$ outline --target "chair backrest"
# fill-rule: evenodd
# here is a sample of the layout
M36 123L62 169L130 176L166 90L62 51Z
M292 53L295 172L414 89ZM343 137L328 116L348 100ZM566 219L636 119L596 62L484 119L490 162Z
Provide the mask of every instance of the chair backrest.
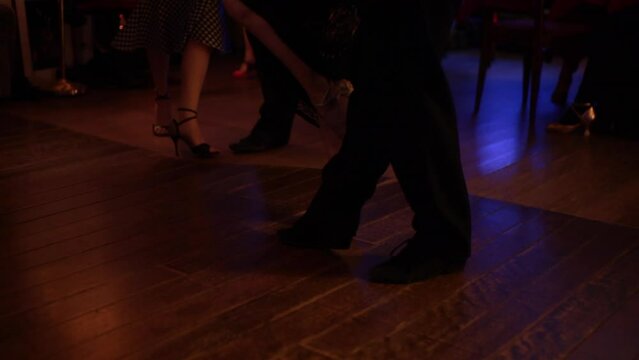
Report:
M496 20L499 14L506 14L521 15L535 20L536 24L540 26L543 21L545 12L545 5L546 1L542 0L463 0L462 4L457 15L457 20L462 22L467 20L473 14L483 14L484 19L489 18L493 18Z
M480 2L481 2L481 9L484 14L484 16L489 15L488 17L493 23L498 21L500 14L508 14L519 15L533 19L534 26L533 31L533 40L536 45L533 46L541 46L541 43L543 35L543 25L545 14L545 0L474 0Z

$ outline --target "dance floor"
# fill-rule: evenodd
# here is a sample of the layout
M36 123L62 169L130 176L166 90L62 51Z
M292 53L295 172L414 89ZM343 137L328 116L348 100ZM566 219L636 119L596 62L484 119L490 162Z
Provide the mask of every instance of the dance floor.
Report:
M352 250L331 252L291 249L278 244L273 233L303 211L319 182L319 170L290 167L220 164L171 159L143 150L36 122L12 121L2 124L0 152L0 268L0 347L4 359L112 359L125 357L154 359L367 358L474 359L482 357L523 358L571 358L632 359L639 354L635 336L639 331L639 230L472 196L474 230L473 255L464 272L409 286L377 285L365 282L366 271L409 235L410 212L394 179L386 178L364 212L362 225Z
M489 74L481 112L471 117L476 67L476 53L452 53L445 61L458 108L462 159L472 197L473 254L463 272L407 286L368 284L366 272L411 235L411 213L391 172L383 178L373 199L366 205L353 249L335 252L292 249L279 244L274 232L302 214L318 185L326 156L316 129L296 120L290 146L262 154L235 156L225 146L249 132L261 101L257 80L232 80L228 74L236 63L214 59L202 100L200 121L206 138L224 150L220 159L205 161L172 158L170 142L150 136L152 94L146 89L94 89L82 98L0 103L0 358L5 359L345 359L461 359L504 358L638 359L639 355L639 194L639 143L596 134L592 136L547 134L543 127L560 112L547 104L558 67L546 64L537 122L528 122L520 105L520 61L497 60Z

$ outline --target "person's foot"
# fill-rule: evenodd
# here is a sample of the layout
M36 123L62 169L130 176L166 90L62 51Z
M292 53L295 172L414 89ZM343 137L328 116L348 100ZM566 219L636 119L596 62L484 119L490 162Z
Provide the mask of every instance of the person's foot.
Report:
M289 228L279 230L277 234L279 239L283 244L294 247L310 249L322 249L326 250L333 249L348 249L351 243L352 237L329 235L324 231L311 231L298 226L294 226Z
M275 140L268 136L256 134L251 134L246 137L241 139L237 142L229 145L230 150L237 154L241 154L256 153L274 149L282 147L287 145L288 141L279 141Z
M240 66L239 68L234 71L233 70L232 76L237 79L239 79L252 78L256 76L256 71L254 62L252 62L244 61Z
M434 248L431 249L416 245L417 240L411 239L400 245L405 247L397 254L392 254L390 259L372 268L369 274L369 280L375 283L398 284L406 284L426 280L441 275L462 271L468 258L464 256L454 256L438 250Z
M178 121L181 125L179 130L181 137L185 139L186 142L192 145L200 144L205 142L203 137L199 126L196 112L182 111L183 108L178 109L179 114ZM196 118L191 121L187 120L192 117L195 116Z
M349 97L354 89L352 83L348 80L344 79L336 80L331 80L321 77L317 82L311 93L309 90L309 98L313 107L320 108L329 106L336 102L341 97Z
M153 135L160 137L165 137L170 135L169 131L172 121L172 111L170 98L168 94L157 94L155 100L155 121L152 125L152 129Z
M212 147L208 144L204 142L199 126L197 122L198 117L198 113L196 110L187 108L178 108L179 120L173 120L173 124L169 129L170 137L174 143L176 156L180 156L179 145L180 141L184 142L189 148L191 152L196 158L205 159L209 159L217 156L221 153L219 150Z
M566 134L574 132L579 129L582 125L579 119L574 112L569 109L566 110L558 121L550 123L546 126L546 130L549 132L559 133Z

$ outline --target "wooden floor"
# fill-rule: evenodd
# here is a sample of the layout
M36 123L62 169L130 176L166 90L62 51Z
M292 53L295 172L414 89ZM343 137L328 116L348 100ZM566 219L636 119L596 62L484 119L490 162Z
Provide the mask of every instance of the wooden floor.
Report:
M531 123L521 114L520 59L498 57L490 70L481 112L471 116L478 56L472 52L450 53L444 63L458 107L462 159L472 197L473 219L473 255L464 272L409 286L373 285L365 281L367 271L410 234L410 212L391 173L384 178L373 200L367 204L353 250L334 252L296 250L280 246L273 233L302 213L319 182L319 170L327 159L317 130L297 120L289 147L261 154L233 157L225 146L247 134L254 122L261 99L257 80L232 80L229 75L238 59L214 58L202 98L200 123L207 139L224 150L221 158L206 163L172 158L170 142L150 136L152 94L146 89L92 89L85 97L0 103L0 358L5 359L254 359L272 358L291 359L461 359L502 358L639 359L639 229L639 143L598 135L591 136L546 134L544 127L562 111L548 102L559 67L545 63L537 122Z
M639 229L595 221L473 196L473 254L464 272L409 286L375 285L365 281L366 270L386 257L391 249L410 235L410 212L393 177L382 182L374 198L365 208L362 225L351 251L329 252L292 249L279 245L273 233L303 211L319 182L319 170L308 168L185 161L37 122L13 119L0 126L0 351L3 359L261 359L265 358L304 359L372 358L447 359L508 358L637 359L639 355Z
M477 116L472 116L478 58L474 51L450 52L444 62L457 106L463 162L469 190L475 195L600 221L639 228L639 143L599 135L586 139L580 134L563 135L546 133L544 127L560 115L563 108L550 104L550 96L558 75L559 63L544 64L537 121L531 124L524 115L528 112L521 105L521 59L500 54L489 71L481 110ZM328 158L317 129L302 121L295 121L290 146L273 151L254 155L234 156L226 146L248 134L257 117L261 98L258 80L235 80L230 75L240 59L216 56L212 62L200 105L200 122L206 139L224 151L217 163L278 166L320 169ZM110 89L90 87L88 95L77 98L46 98L36 102L0 102L0 121L36 120L82 133L152 151L167 157L173 156L170 141L149 136L152 119L153 94L150 89ZM580 78L577 73L571 95L575 91Z

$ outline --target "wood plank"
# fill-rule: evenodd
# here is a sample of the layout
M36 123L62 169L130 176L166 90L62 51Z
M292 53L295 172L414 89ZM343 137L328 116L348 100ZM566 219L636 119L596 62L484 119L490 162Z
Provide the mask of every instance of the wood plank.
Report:
M296 282L282 290L242 306L223 315L220 321L225 325L218 329L224 329L225 333L229 335L229 324L233 324L238 330L244 326L251 326L252 321L265 317L270 317L273 312L282 311L277 309L287 309L289 304L304 301L310 292L315 294L325 288L319 284L324 284L329 287L337 281L341 282L345 281L343 277L344 273L343 263L336 268L329 268L326 274L321 273L306 280L302 280L299 284L308 284L313 286L296 286ZM188 272L200 271L200 274L196 274L190 279L196 279L200 282L216 284L221 280L220 276L228 276L232 274L240 275L246 272L251 272L251 267L260 268L260 262L267 264L274 258L282 258L281 250L276 247L264 248L265 243L258 239L255 245L240 244L244 248L252 251L234 263L245 264L241 272L237 265L233 265L231 273L221 272L219 262L224 260L223 258L209 259L209 264L214 264L215 272L211 274L210 270L202 271L202 268L192 269ZM250 308L254 316L243 318L246 314L245 308ZM238 250L228 249L230 254L236 254ZM161 353L166 357L167 349L163 349ZM206 250L201 253L214 253ZM342 275L337 277L329 274Z
M83 161L73 161L66 165L50 169L44 169L40 171L32 171L26 174L8 177L0 182L0 188L18 190L21 196L5 197L6 202L0 205L0 213L6 213L20 209L44 204L95 190L110 184L121 183L126 180L125 174L130 173L133 168L138 173L146 173L157 170L161 161L153 158L143 151L130 149L130 151L123 151ZM166 165L175 162L166 159Z
M442 334L442 341L463 344L464 348L481 353L484 357L496 350L500 345L516 336L544 315L546 310L555 306L567 297L579 286L620 255L627 251L629 246L636 238L623 231L606 229L606 232L578 248L574 253L535 281L510 297L503 305L491 309L475 316L464 324L464 328L460 331L455 333ZM448 349L437 347L426 352L431 356L446 358Z
M484 307L492 306L495 301L503 300L510 292L522 287L532 278L537 276L540 268L551 265L560 259L555 256L543 258L548 246L570 254L574 245L593 232L593 228L568 222L566 217L553 214L550 218L524 223L499 237L488 246L474 254L470 259L463 274L458 274L436 278L424 283L402 288L391 298L383 299L367 308L359 309L344 321L336 324L324 331L307 339L304 343L316 349L320 349L339 357L347 356L352 352L367 346L377 346L385 342L380 339L400 326L408 327L406 331L420 330L419 336L441 341L436 335L440 333L451 334L462 325L466 318L476 313L472 309L481 313ZM539 226L539 221L546 224L546 228ZM379 340L375 345L370 343Z
M283 177L266 181L260 184L261 185L258 192L255 188L249 188L241 187L232 192L232 194L241 197L255 199L262 199L277 191L282 190L300 183L305 182L320 176L319 171L312 169L299 169Z
M571 352L567 358L572 360L588 358L593 360L618 359L637 359L639 356L639 349L633 335L639 333L639 322L635 321L639 318L639 294L635 293L629 300L599 327L595 329L593 333L581 343Z
M201 174L193 169L186 174L182 174L177 168L176 172L167 174L167 179L158 178L157 183L155 181L139 184L139 190L119 196L113 197L98 203L94 203L40 218L11 226L9 229L0 229L0 235L15 238L19 238L31 235L100 215L111 213L136 204L150 203L163 196L179 196L174 189L184 187L192 187L201 184L203 180ZM97 193L99 197L100 192Z
M328 360L333 358L326 355L302 346L293 346L284 352L273 357L275 359L282 359L313 360ZM243 359L248 359L247 355L248 356L255 355L254 359L262 359L264 354L254 353L249 353L254 349L260 348L257 345L256 347L247 349L249 351L244 351L241 355ZM232 359L237 359L237 357L226 357ZM205 355L210 356L210 353Z
M517 359L534 357L553 358L565 358L571 350L586 338L618 309L639 292L639 248L636 247L632 252L623 255L614 262L602 270L561 303L547 311L547 314L518 335L493 355L497 358ZM630 343L634 342L634 333L628 333L625 342ZM639 351L639 345L635 345L635 356ZM620 357L607 357L618 359Z
M102 182L95 190L64 198L60 200L16 210L0 215L0 221L6 224L23 224L64 213L71 210L84 209L93 205L147 191L151 191L159 185L176 186L187 186L184 180L190 177L196 178L199 174L196 169L185 164L175 164L175 166L157 169L156 171L139 174L133 172L118 174L127 180L122 180L118 183Z
M127 246L119 243L134 236L142 235L146 232L152 235L162 226L158 225L157 221L165 221L167 225L175 227L182 226L181 221L191 217L196 224L210 222L220 219L228 222L233 213L223 214L221 210L204 210L193 202L177 202L174 207L159 208L154 211L139 207L130 209L130 211L122 211L121 215L132 215L131 222L118 222L116 226L107 228L103 231L92 232L85 236L76 237L57 242L49 243L44 246L12 257L12 261L2 265L3 269L11 267L16 275L25 272L15 270L42 271L39 267L61 261L74 262L73 256L79 256L88 251L104 251L103 246ZM156 203L145 206L164 204L169 205L174 204L170 202ZM238 205L233 202L226 200L227 205ZM219 203L224 203L225 199L219 198ZM53 272L49 276L56 276ZM109 218L115 218L112 214ZM210 218L202 218L206 215Z
M65 352L56 357L62 359L109 359L133 354L166 338L187 332L204 324L211 318L286 286L299 281L334 264L336 260L333 256L310 256L309 251L289 251L283 253L281 257L272 259L268 265L259 268L258 272L243 273L237 278L215 285L207 292L183 302L175 309L171 309L155 317L125 326L84 343ZM97 354L94 349L103 349ZM231 270L223 274L234 274Z
M245 235L242 231L245 227L238 223L221 222L210 224L199 229L194 228L188 239L181 241L175 241L182 238L180 231L173 231L169 233L165 230L160 237L160 232L155 236L149 236L146 244L134 247L129 244L130 250L120 250L121 254L100 256L81 258L85 262L78 265L64 263L70 269L64 268L65 272L57 277L37 285L25 286L20 284L15 287L23 287L23 290L13 292L2 300L2 310L3 318L10 316L17 318L24 318L24 312L32 309L36 309L62 299L70 300L73 295L80 294L101 285L136 272L144 271L146 267L160 265L174 261L179 258L201 250L215 250L219 255L220 249L211 248L210 242L215 242L218 247L223 246L239 237ZM133 238L132 241L141 241L146 238Z
M265 162L286 155L285 150L246 157L223 157L220 161L198 162L173 159L50 126L16 119L0 128L0 230L0 323L0 347L7 358L266 358L398 358L567 357L638 358L639 350L626 336L635 333L638 293L636 231L472 196L473 254L464 272L408 286L374 285L365 281L365 273L412 233L410 222L412 215L394 178L384 178L362 212L362 223L352 250L331 253L290 249L279 245L272 233L304 212L319 183L320 170L223 164L237 162ZM479 194L573 214L638 225L637 144L596 136L586 142L582 137L545 135L542 122L532 127L526 121L512 121L513 109L499 106L489 117L460 117L463 158L471 189ZM90 114L99 103L96 96L78 110L68 108L65 100L47 100L46 105L73 117ZM108 114L130 116L136 100ZM34 116L38 112L30 107L18 109ZM81 131L92 131L89 123Z
M84 136L79 135L75 137L62 136L55 142L48 142L42 145L22 146L7 153L0 164L0 178L22 174L30 171L48 168L52 168L76 160L82 160L104 155L125 149L122 145L98 140Z
M35 311L31 324L23 324L30 317L20 316L22 328L12 330L10 335L31 338L38 347L37 353L41 354L60 351L128 324L154 316L165 308L178 305L192 297L209 291L208 298L216 295L210 288L219 285L216 283L201 285L191 280L170 281L139 295L125 291L117 291L115 295L120 297L112 297L109 302L100 299L100 294L109 294L111 290L122 289L117 280L114 284L113 280L124 273L130 276L118 281L128 283L129 279L137 277L135 271L142 271L155 263L166 261L181 255L180 247L186 247L180 243L174 243L172 248L167 248L165 259L157 258L151 262L144 257L134 259L125 259L111 266L106 270L118 269L118 274L109 278L108 282L54 303L50 306ZM271 248L276 243L263 241L269 238L262 234L251 232L228 238L228 241L212 241L202 251L217 253L216 266L221 266L226 263L230 263L229 268L245 262L249 256L265 254L265 249ZM60 313L53 320L49 315L47 326L37 326L36 321L43 317L37 313L49 313L50 308L66 307L73 310ZM49 343L48 339L53 339L63 330L76 335L62 343ZM225 272L219 279L221 283L242 277L247 275L240 272ZM6 339L6 347L18 354L26 349L17 342ZM194 236L191 243L202 243L200 236ZM128 266L131 271L125 271L124 266ZM87 303L86 299L95 299ZM122 317L122 313L130 314Z
M153 225L151 229L121 241L111 243L86 252L74 257L64 258L59 261L53 262L2 278L2 290L4 294L15 294L17 290L23 293L29 293L32 288L56 281L67 286L49 286L55 293L70 286L75 292L85 289L76 282L67 282L69 276L80 276L83 280L84 286L92 286L94 282L114 274L109 270L114 263L125 268L144 266L145 261L158 261L166 257L173 259L199 249L212 241L222 241L228 237L240 234L248 228L240 221L231 221L225 217L213 217L206 213L198 217L190 218L186 222L168 223L166 227L160 227ZM186 233L190 234L185 241L178 241ZM52 294L48 293L43 299L51 301ZM11 305L11 297L6 297Z
M4 140L13 137L24 137L28 133L58 128L57 127L40 122L35 121L31 121L25 118L9 114L4 111L2 113L6 120L2 122L2 126L0 126L0 136Z
M199 351L208 346L213 348L231 341L229 345L216 350L216 356L226 356L223 354L236 354L252 345L253 339L261 339L262 348L256 349L267 357L277 353L290 344L300 341L313 334L320 333L335 324L350 318L352 312L360 311L399 291L397 287L368 284L362 271L366 271L370 262L369 257L374 256L369 250L366 256L355 264L356 280L338 278L333 280L333 290L313 296L307 296L310 300L305 302L289 304L291 299L296 300L296 294L306 291L302 284L281 295L270 294L248 308L241 310L228 321L226 314L196 332L190 332L179 339L170 342L144 357L151 358L162 355L168 358L182 358L190 356L190 351ZM400 240L404 239L407 235L399 233L386 240L379 252L386 254ZM285 305L290 309L279 314L280 305ZM328 349L320 349L322 353L337 356ZM324 278L314 280L311 284L324 283ZM247 316L255 313L262 317ZM240 314L249 318L243 320Z
M329 294L341 297L347 305L357 296L349 296L354 288L350 286L354 281L346 264L335 257L333 264L299 281L292 282L281 288L263 295L251 301L219 314L200 326L180 333L165 341L148 348L144 352L136 354L136 357L149 358L184 358L200 352L209 352L214 348L215 356L224 356L225 352L223 345L230 341L258 339L263 332L265 324L279 324L281 318L288 318L288 314L297 312L299 308L307 309L311 303L314 309L322 309L315 302ZM305 326L307 331L324 327L333 317L318 310L314 315L299 320L298 330ZM304 331L294 331L286 341L294 343L299 336L303 336ZM306 252L310 259L331 255L323 252ZM269 356L269 348L255 349L265 356ZM377 297L378 293L369 292L369 301ZM268 325L268 331L279 334L272 326ZM393 291L389 287L385 291ZM344 289L351 289L346 293Z
M185 195L180 191L175 191L174 186L191 181L193 186L197 185L205 190L212 187L214 190L203 192L210 195L206 198L210 201L217 200L219 196L229 185L224 183L242 169L235 169L227 174L220 174L219 179L216 173L211 174L211 179L195 174L188 178L176 180L174 184L167 183L149 187L149 191L137 193L130 197L117 199L109 203L116 208L117 212L112 209L104 209L104 204L90 207L103 214L96 216L82 215L83 221L72 217L68 220L69 224L51 228L46 231L29 230L28 225L22 225L26 229L27 234L16 233L14 226L4 231L14 234L8 239L12 240L2 244L5 249L5 254L13 254L45 246L68 239L88 234L118 225L122 220L127 221L130 216L138 217L152 214L158 209L162 209L162 205L168 202L183 201ZM196 204L206 205L202 197L189 196L189 209L194 212ZM138 201L134 203L127 201L137 197ZM55 218L42 220L42 222L57 220ZM73 210L73 213L83 213L79 210ZM167 206L167 210L172 210L172 206ZM63 214L59 214L58 218L62 217L64 223ZM228 209L229 214L234 209Z

